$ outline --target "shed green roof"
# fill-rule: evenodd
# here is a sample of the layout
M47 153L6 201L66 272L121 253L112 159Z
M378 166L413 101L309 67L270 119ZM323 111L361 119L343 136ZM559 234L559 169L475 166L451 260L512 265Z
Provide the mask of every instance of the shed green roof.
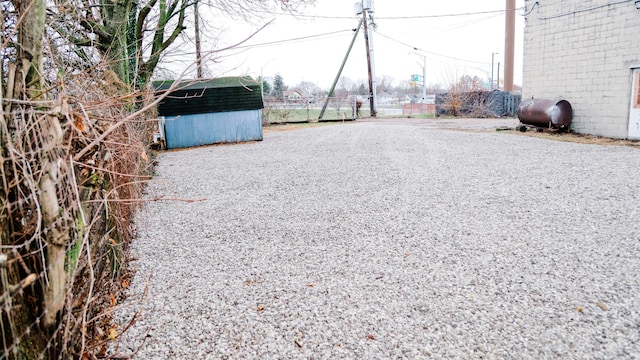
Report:
M263 109L263 104L260 83L250 77L221 77L223 78L196 80L182 80L176 84L176 81L157 81L152 84L157 94L162 94L169 90L170 92L158 105L158 112L160 116L172 116L207 113Z
M211 79L200 79L182 80L178 82L175 80L170 80L154 81L152 84L153 88L157 91L167 90L176 82L175 90L188 90L192 89L215 88L242 87L259 86L259 82L248 76L244 77L222 77Z

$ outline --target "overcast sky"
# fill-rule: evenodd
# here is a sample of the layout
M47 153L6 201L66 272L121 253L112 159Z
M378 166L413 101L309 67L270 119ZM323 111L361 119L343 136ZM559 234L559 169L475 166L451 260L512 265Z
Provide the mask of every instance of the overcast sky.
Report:
M466 74L488 79L491 72L492 53L498 53L494 58L494 79L497 75L498 63L503 71L505 28L505 0L465 0L443 1L407 0L374 0L374 18L378 29L373 33L375 73L377 77L390 76L397 82L409 80L410 74L422 74L422 58L411 54L413 47L418 48L426 58L427 84L446 84ZM275 20L243 44L243 48L217 53L216 62L207 61L210 76L246 75L272 77L277 73L281 73L286 85L292 87L303 81L313 81L323 88L328 88L336 75L358 23L354 13L354 0L317 0L317 5L302 10L302 16L296 17L278 13L265 13L251 25L238 20L211 19L212 23L222 24L225 30L212 36L203 35L206 39L217 38L215 44L211 41L204 46L204 50L218 49L245 39L270 20ZM363 32L360 31L342 75L357 81L367 79L366 51ZM522 44L524 21L519 10L516 17L516 51L514 83L522 84ZM524 7L524 0L516 0L516 7ZM467 13L482 13L473 15L460 15Z

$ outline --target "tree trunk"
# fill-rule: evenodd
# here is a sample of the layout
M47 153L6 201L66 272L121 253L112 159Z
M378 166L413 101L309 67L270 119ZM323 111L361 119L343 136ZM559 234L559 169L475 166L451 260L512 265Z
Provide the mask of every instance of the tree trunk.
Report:
M203 78L202 60L201 55L201 48L200 37L198 4L196 1L193 6L194 6L194 10L195 44L196 56L197 74L197 78L199 79Z
M31 113L32 126L40 130L40 152L42 173L37 186L45 241L47 248L46 264L48 281L44 283L44 323L47 327L55 325L58 314L63 307L65 298L65 250L70 238L70 229L65 216L69 214L60 208L57 190L64 167L64 160L59 156L63 135L62 129L57 115L47 115L43 120ZM18 25L18 54L15 65L10 67L13 72L10 76L13 82L11 89L11 98L25 100L44 100L44 82L42 69L45 29L45 16L46 4L45 0L18 1L15 6L23 20ZM67 110L69 106L61 99L56 112L60 114Z
M129 54L130 47L128 41L130 34L130 24L132 5L130 0L121 0L115 1L105 0L103 6L105 13L106 23L110 28L111 39L106 56L111 69L124 84L131 85L132 75L130 65L133 58L133 54Z
M17 70L20 75L16 76L16 80L12 90L12 98L32 99L33 100L40 99L44 87L42 75L43 43L46 5L44 0L39 0L27 1L23 0L16 4L20 14L24 14L23 20L18 27L18 33L19 51L17 61Z
M42 152L42 164L43 172L38 185L40 207L42 212L43 224L46 230L45 235L47 246L47 273L49 281L45 290L44 306L45 310L44 325L48 327L56 324L58 312L63 308L65 297L66 276L64 267L66 247L70 240L69 217L67 210L60 208L57 190L65 170L64 161L58 154L60 150L63 137L63 133L58 118L53 115L47 115L41 127L43 143L41 144ZM60 114L67 113L68 106L61 96L58 109Z

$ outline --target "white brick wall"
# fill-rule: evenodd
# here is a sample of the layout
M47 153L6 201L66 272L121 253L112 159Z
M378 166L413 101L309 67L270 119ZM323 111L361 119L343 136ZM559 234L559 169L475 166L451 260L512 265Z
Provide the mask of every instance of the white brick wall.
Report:
M524 34L523 83L523 98L564 99L570 102L574 110L572 129L577 132L617 138L627 138L628 129L632 66L640 66L640 13L632 0L613 5L620 0L538 0L539 5L527 16ZM526 0L527 9L531 9L536 1ZM593 9L601 5L608 6Z

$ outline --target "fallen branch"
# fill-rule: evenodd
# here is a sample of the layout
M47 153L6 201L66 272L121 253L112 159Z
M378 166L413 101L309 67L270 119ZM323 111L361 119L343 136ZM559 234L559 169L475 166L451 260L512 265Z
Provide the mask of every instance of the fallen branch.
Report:
M98 167L93 166L80 162L73 160L72 159L72 163L80 166L107 173L124 177L132 177L146 179L150 179L153 177L151 176L145 175L141 175L127 174L113 171Z
M168 201L175 201L180 202L191 203L203 201L207 201L209 198L193 199L173 198L169 198L162 196L154 198L148 199L115 199L109 200L105 199L97 200L87 200L82 203L91 203L114 202L147 202Z

